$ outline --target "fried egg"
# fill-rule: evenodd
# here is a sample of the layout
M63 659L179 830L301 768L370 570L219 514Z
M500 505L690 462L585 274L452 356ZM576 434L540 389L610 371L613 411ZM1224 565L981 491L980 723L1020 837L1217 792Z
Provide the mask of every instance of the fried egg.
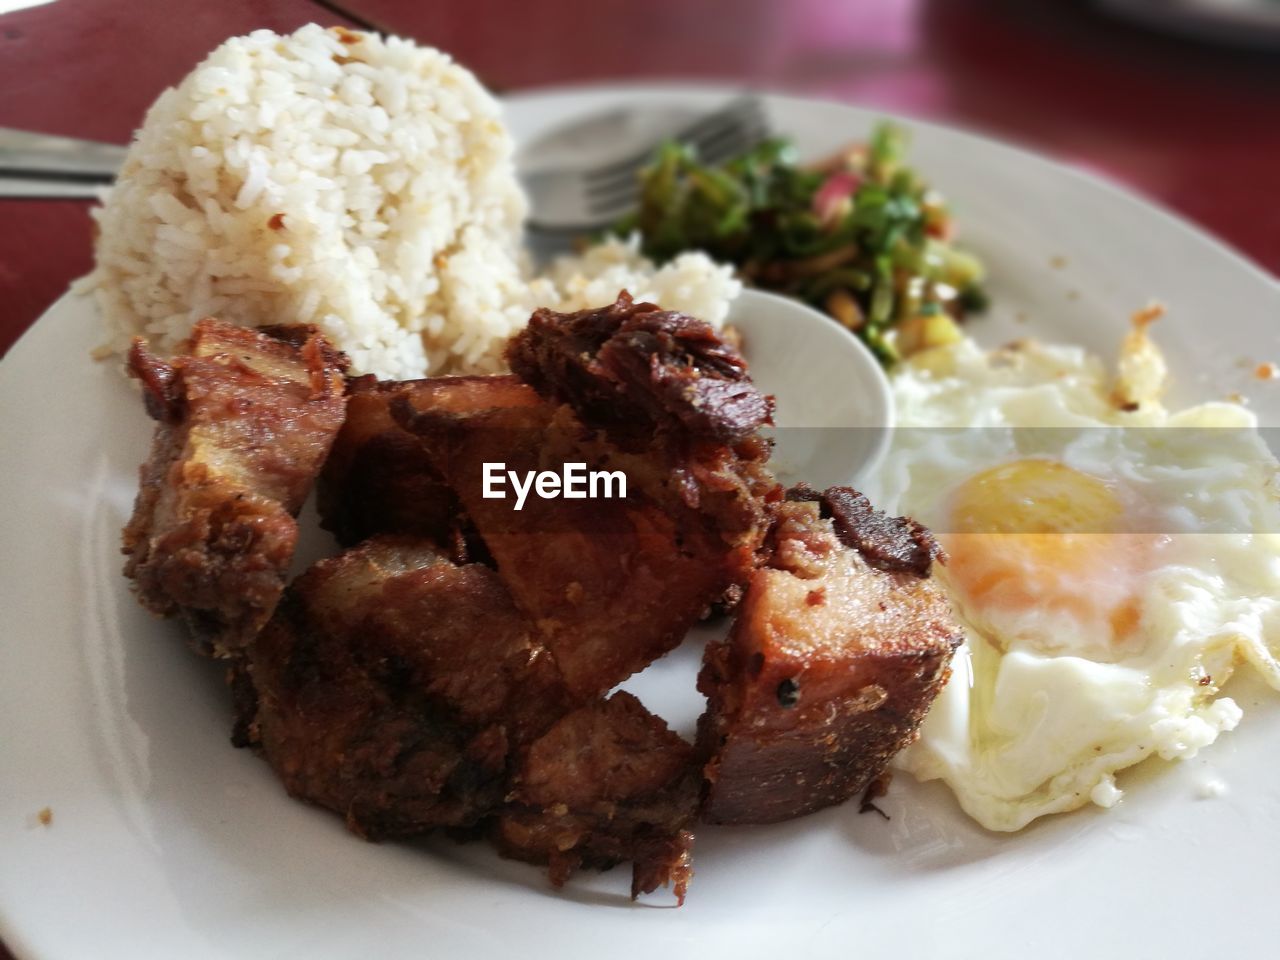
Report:
M1169 412L1157 399L1165 365L1139 325L1126 343L1117 382L1097 360L1078 348L1022 343L987 353L968 340L922 353L901 366L894 379L899 424L892 450L866 492L888 512L915 516L934 530L950 557L938 571L967 636L949 682L922 727L920 739L897 762L920 779L944 779L968 814L990 830L1014 831L1042 816L1094 803L1108 808L1122 797L1114 774L1154 754L1169 760L1193 756L1241 720L1241 708L1220 690L1238 663L1249 662L1280 690L1280 502L1277 497L1277 465L1247 408L1227 402Z

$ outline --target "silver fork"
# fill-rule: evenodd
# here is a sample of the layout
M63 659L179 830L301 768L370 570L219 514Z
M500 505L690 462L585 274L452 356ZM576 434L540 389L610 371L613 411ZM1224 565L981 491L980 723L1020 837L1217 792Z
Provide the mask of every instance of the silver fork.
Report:
M640 171L652 158L659 143L653 142L619 159L581 169L556 168L521 172L521 178L531 201L531 214L527 227L533 234L556 235L589 233L608 226L633 209L639 200ZM670 138L696 150L701 162L713 165L722 163L751 150L770 135L770 127L760 98L745 94L679 128ZM563 132L570 138L578 128L593 123L589 118Z
M102 187L110 184L124 158L126 147L5 128L0 128L0 196L14 197L73 198L93 198Z

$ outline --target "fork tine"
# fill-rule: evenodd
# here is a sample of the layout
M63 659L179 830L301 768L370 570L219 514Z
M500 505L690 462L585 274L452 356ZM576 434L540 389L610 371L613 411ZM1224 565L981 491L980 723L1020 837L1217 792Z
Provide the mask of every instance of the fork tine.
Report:
M675 139L693 148L705 163L718 164L749 150L768 136L769 128L761 100L756 95L746 94L735 98L720 108L697 119L676 134ZM634 208L640 189L639 171L653 155L654 147L650 145L644 151L582 173L583 200L592 217L602 223L607 223Z
M605 222L617 219L634 208L638 199L639 187L637 183L628 189L621 188L611 193L588 195L588 206L593 216ZM720 141L705 152L704 162L714 166L744 154L767 138L768 130L757 130L748 135Z
M759 98L752 96L737 97L724 106L693 121L674 135L672 139L684 143L696 143L697 139L735 126L754 113L760 113ZM608 163L584 172L584 179L591 185L604 185L629 178L653 156L656 143L623 159Z
M600 191L586 194L585 198L592 216L604 220L615 219L635 207L640 190L638 179L630 184L622 184L609 191ZM703 157L704 162L713 166L728 161L749 151L768 137L768 130L756 130L742 135L718 141L710 146Z
M706 125L690 131L687 138L683 141L700 150L708 143L743 130L753 130L767 127L767 121L763 113L762 105L758 98L752 97L739 101L738 106L731 115L726 115L725 122L715 125Z
M690 123L676 134L676 138L688 142L697 140L700 132L714 129L718 126L733 125L753 116L759 115L761 108L760 98L753 94L743 94L736 97L714 112Z
M724 130L696 145L696 151L701 161L713 165L721 163L745 152L768 137L769 131L766 126L752 126ZM625 175L618 175L608 180L589 181L583 184L584 196L606 198L619 193L632 192L638 188L642 167L630 171Z
M703 164L714 165L736 157L768 137L769 129L762 119L761 121L721 132L700 142L697 147L699 159Z
M620 179L625 179L633 175L642 168L653 155L657 145L653 144L624 158L583 172L583 179L586 184L607 183Z
M758 114L749 125L737 125L719 129L709 136L702 138L696 146L702 162L714 165L733 158L743 153L762 142L769 134L769 129L763 116ZM638 171L634 171L628 176L618 176L608 180L590 182L584 187L585 196L604 203L620 195L631 194L638 190Z
M751 150L769 137L770 132L767 126L745 128L707 143L700 151L700 158L703 163L714 166L733 160Z
M617 219L636 207L639 192L638 188L630 193L620 193L614 196L597 198L587 198L588 209L593 217L606 223Z
M611 192L584 195L588 208L595 215L603 217L607 213L620 209L622 213L634 208L638 203L640 192L639 180L629 187L621 187Z

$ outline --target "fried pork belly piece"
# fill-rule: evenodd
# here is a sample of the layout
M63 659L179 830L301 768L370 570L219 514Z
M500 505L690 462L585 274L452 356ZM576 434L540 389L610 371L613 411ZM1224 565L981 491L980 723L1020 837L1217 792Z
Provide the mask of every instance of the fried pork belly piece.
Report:
M402 385L396 382L379 382L374 376L362 376L348 382L347 415L317 485L317 505L323 527L333 532L341 544L350 546L376 533L418 534L446 543L459 508L456 498L435 472L430 459L416 438L399 427L390 416L390 398Z
M399 426L391 415L391 404L396 395L412 395L415 405L465 413L499 407L539 405L536 393L512 377L446 377L407 381L379 381L371 375L349 380L347 415L319 480L318 505L323 527L332 531L344 545L351 545L377 533L415 534L430 537L441 543L450 543L464 532L461 505L417 437Z
M342 814L353 832L372 839L411 835L436 828L473 826L502 804L512 749L531 741L579 703L567 696L552 658L535 640L493 570L480 564L457 565L422 538L377 536L337 557L321 561L291 585L273 619L249 647L247 673L254 695L238 694L237 699L251 716L238 724L242 740L257 745L291 794Z
M867 788L882 773L892 756L915 738L920 721L948 677L951 657L962 636L942 590L929 576L931 563L941 554L928 532L910 520L894 519L874 511L864 497L847 488L832 488L820 496L801 488L777 508L770 563L753 575L728 638L707 648L698 688L708 697L708 708L699 725L699 748L707 759L703 819L719 823L766 823L795 817L845 800Z
M631 483L673 517L681 531L698 531L740 551L731 580L737 585L749 571L768 525L767 505L783 495L768 467L770 444L758 431L772 422L773 398L760 393L750 379L746 362L735 345L703 321L647 303L635 303L624 290L613 305L565 315L541 309L508 345L507 358L512 370L550 400L565 404L579 422L599 433L582 432L584 449L626 473Z
M777 487L763 464L769 450L762 440L750 436L740 443L749 456L718 443L707 443L698 454L677 454L668 447L654 447L651 456L623 453L605 436L584 426L570 407L545 402L464 411L418 392L405 392L393 412L421 440L482 538L515 602L537 626L540 639L552 652L573 692L584 699L600 695L678 645L693 624L749 574L766 527L763 494ZM512 496L502 499L484 497L484 464L497 463L521 476L540 471L562 472L565 463L585 463L588 470L622 470L627 476L627 498L543 499L531 494L517 512Z
M526 329L513 338L506 355L513 372L543 395L570 405L587 425L604 428L615 442L632 449L649 447L655 430L727 443L748 438L772 420L773 400L757 391L749 377L746 363L738 351L704 321L648 303L635 303L624 290L610 306L563 315L543 308L534 313Z
M160 615L182 615L190 626L197 651L226 656L242 649L267 621L278 602L297 539L296 517L343 421L345 358L311 327L245 329L208 318L197 323L186 352L167 361L154 356L136 339L128 360L129 372L143 383L147 411L158 421L149 460L144 464L133 514L122 535L127 574L142 605Z
M560 887L577 867L607 868L624 861L633 861L632 897L670 885L682 904L691 874L690 852L701 778L694 760L694 749L629 694L621 691L567 715L527 749L514 777L507 804L493 826L493 840L504 855L549 866L550 880Z
M537 375L545 397L513 377L456 377L392 384L364 378L351 382L348 418L321 481L320 513L345 543L379 532L418 533L446 542L465 541L465 554L490 560L557 660L576 696L597 697L674 647L697 619L746 581L767 526L766 499L782 495L766 466L769 448L756 429L768 419L771 402L752 387L741 358L704 323L644 305L621 310L617 305L598 312L620 329L624 312L637 322L592 346L623 369L653 366L653 378L628 381L629 404L639 410L646 390L654 395L645 415L616 438L600 424L584 424L574 403L591 413L601 403L582 391L553 391L557 371ZM629 480L627 500L543 500L534 495L516 512L512 500L484 497L484 466L490 462L522 475L581 462L593 470L622 470ZM541 312L535 330L514 342L511 350L545 354L556 350L559 315ZM615 391L602 367L562 375L587 389L594 377L600 392ZM677 384L714 384L724 387L681 400ZM565 315L561 324L581 322L585 314Z

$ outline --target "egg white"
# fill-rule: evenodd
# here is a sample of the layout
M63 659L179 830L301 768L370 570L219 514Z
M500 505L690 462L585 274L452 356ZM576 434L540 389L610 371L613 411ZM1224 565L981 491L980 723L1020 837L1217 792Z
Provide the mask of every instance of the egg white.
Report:
M894 377L899 426L892 449L866 491L885 511L913 516L942 533L948 529L950 497L970 478L991 467L1029 459L1052 459L1105 483L1144 538L1141 559L1108 569L1106 561L1067 575L1086 578L1075 587L1086 596L1113 583L1134 594L1139 616L1117 641L1086 616L1072 618L1049 608L966 610L954 582L957 571L940 569L966 634L950 681L923 725L920 739L897 762L920 779L941 778L953 789L963 809L989 830L1018 830L1036 818L1093 802L1107 808L1121 798L1113 774L1154 754L1169 759L1190 757L1240 722L1240 706L1219 692L1238 662L1248 661L1278 690L1280 684L1280 507L1276 486L1277 466L1247 408L1215 402L1171 413L1150 397L1128 412L1117 407L1115 388L1101 362L1077 348L1022 343L990 354L965 340L905 362ZM1145 354L1129 362L1159 359L1144 343Z

